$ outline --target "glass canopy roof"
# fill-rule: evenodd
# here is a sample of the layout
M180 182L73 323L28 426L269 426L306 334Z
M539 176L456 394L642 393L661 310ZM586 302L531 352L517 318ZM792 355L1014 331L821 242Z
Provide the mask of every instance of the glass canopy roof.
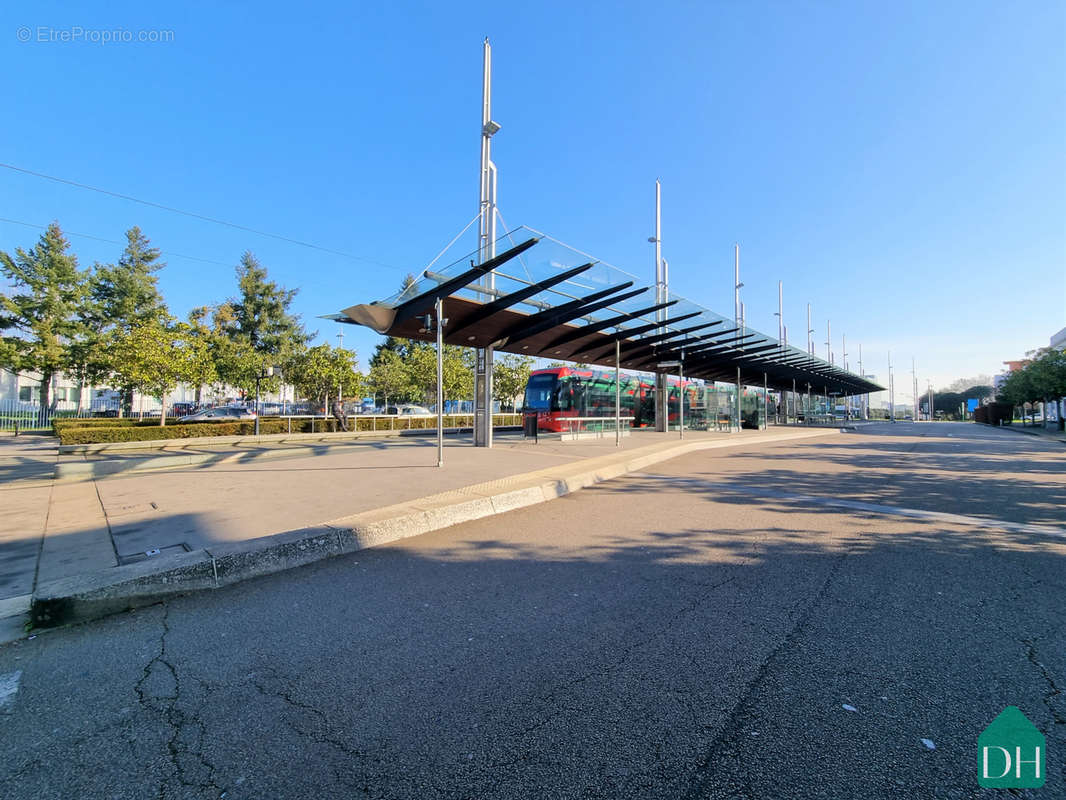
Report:
M767 382L779 389L808 384L836 394L879 391L882 387L751 327L738 328L735 322L672 292L658 305L653 290L638 277L529 228L521 226L496 240L495 259L485 259L487 269L479 270L483 260L476 251L438 269L429 268L405 290L378 302L351 307L329 317L338 321L368 325L383 334L429 339L414 317L431 309L438 296L444 299L450 323L444 334L449 343L482 347L492 344L498 350L612 366L615 361L615 340L620 340L621 367L653 370L657 361L683 359L688 376L735 380L738 368L747 383Z

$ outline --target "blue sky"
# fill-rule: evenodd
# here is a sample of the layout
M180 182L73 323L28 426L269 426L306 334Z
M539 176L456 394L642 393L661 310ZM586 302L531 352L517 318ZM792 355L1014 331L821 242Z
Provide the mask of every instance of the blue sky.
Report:
M313 317L391 294L407 271L418 272L476 213L482 38L491 37L494 54L494 116L504 127L494 140L501 212L509 226L529 225L652 281L653 181L662 179L664 256L671 262L671 289L726 316L732 316L733 242L739 242L748 324L775 334L778 279L783 281L790 342L802 343L808 301L822 342L830 318L837 354L844 333L853 365L861 342L866 370L884 378L891 348L901 395L909 395L910 358L916 357L921 388L1000 369L1001 362L1041 345L1066 322L1066 6L1060 3L894 2L483 4L446 3L180 4L39 2L0 10L0 68L6 77L0 161L360 256L346 258L0 169L0 217L39 225L57 219L66 231L117 241L135 223L169 256L159 282L175 314L234 294L233 266L244 249L253 250L278 282L300 290L293 308L333 343L339 326ZM173 31L168 42L40 41L78 30ZM70 235L82 265L116 259L121 246ZM0 221L0 250L32 245L38 230ZM377 337L348 326L345 339L366 361Z

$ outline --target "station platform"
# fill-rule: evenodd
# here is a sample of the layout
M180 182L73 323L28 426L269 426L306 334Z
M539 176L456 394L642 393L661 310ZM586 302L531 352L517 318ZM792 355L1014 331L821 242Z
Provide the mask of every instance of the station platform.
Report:
M52 437L21 436L0 438L0 472L6 513L0 527L0 613L11 636L20 630L35 599L88 591L97 595L118 592L119 604L136 605L155 597L151 575L171 592L182 586L176 575L164 581L169 565L210 561L216 574L220 553L240 554L252 575L296 565L318 550L278 558L277 547L327 535L334 537L319 558L350 551L545 500L700 448L752 448L765 443L832 434L840 430L782 426L760 431L666 433L638 430L615 444L614 437L573 442L525 440L519 433L498 434L493 449L475 448L469 435L447 437L443 467L437 468L434 436L209 447L195 445L194 454L225 454L225 460L69 480L54 478L61 465L120 459L134 465L138 459L158 458L160 453L60 454ZM115 609L114 597L102 606L84 605L89 608ZM137 590L114 588L134 579Z

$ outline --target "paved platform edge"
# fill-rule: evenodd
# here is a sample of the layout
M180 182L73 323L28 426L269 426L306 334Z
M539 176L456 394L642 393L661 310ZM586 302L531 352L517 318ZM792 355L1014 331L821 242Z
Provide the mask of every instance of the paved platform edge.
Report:
M737 440L660 442L630 451L613 453L463 488L357 514L305 528L234 543L224 543L189 552L112 568L41 584L30 600L29 618L33 628L47 628L87 621L134 608L150 605L190 592L217 588L362 550L561 497L584 488L688 453L709 449L758 446L781 441L793 441L839 433L840 429L805 430Z
M194 453L172 453L157 455L146 455L163 447L133 448L123 451L133 457L108 460L63 462L56 463L53 475L54 480L66 482L95 480L104 477L149 471L225 463L300 457L306 457L309 451L326 452L343 449L358 441L391 438L414 438L435 436L435 431L416 430L408 431L391 431L305 435L288 437L283 434L273 437L224 437L165 440L165 447L173 448L212 445L254 445L259 444L288 445L274 450ZM60 445L60 455L99 455L108 451L65 451ZM446 437L461 433L460 429L446 430ZM496 430L518 430L514 428L501 427Z

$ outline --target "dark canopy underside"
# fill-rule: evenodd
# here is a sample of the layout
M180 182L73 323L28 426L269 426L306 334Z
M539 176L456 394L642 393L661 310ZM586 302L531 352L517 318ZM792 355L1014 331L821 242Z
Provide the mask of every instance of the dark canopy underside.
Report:
M507 249L479 264L465 258L438 273L427 272L412 288L389 300L352 306L327 317L339 322L364 325L384 335L433 342L436 331L424 329L424 315L431 313L438 297L444 302L445 343L473 347L492 347L503 352L614 367L617 341L621 368L654 371L660 362L683 360L685 376L709 380L736 381L738 367L743 384L767 384L773 389L826 392L833 395L861 394L883 390L881 386L750 328L739 329L730 321L675 295L657 304L649 287L634 287L631 277L555 243L546 269L525 253L536 249L541 237L519 228L520 242L508 234ZM568 265L560 256L560 247L571 254Z

